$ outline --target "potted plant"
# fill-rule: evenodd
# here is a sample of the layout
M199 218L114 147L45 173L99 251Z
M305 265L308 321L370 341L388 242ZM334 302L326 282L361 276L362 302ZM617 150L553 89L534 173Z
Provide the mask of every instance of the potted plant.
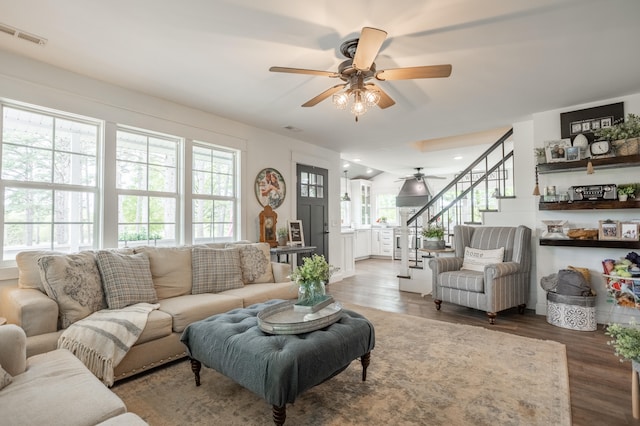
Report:
M306 306L312 306L325 300L325 284L329 281L331 274L338 268L334 268L329 265L323 255L314 254L313 256L303 258L302 265L298 266L293 272L290 277L298 286L298 304Z
M640 142L640 116L630 113L625 120L617 120L612 126L600 128L594 132L595 139L605 139L611 141L617 155L631 155L638 154Z
M284 227L282 227L277 229L276 234L277 232L277 237L278 245L281 246L286 246L287 241L288 237L288 228Z
M425 239L423 242L423 248L428 249L445 249L444 233L444 229L441 225L435 224L430 224L427 228L423 228L422 235Z
M387 217L383 216L382 216L376 220L376 223L380 224L383 228L387 226Z
M640 366L640 329L637 324L633 320L626 326L614 323L608 326L605 334L614 338L607 343L614 347L615 355L619 357L621 362L625 360L632 361L633 369L637 371Z
M624 185L619 185L617 189L618 197L619 201L627 201L628 197L634 197L635 188L635 184L622 184Z

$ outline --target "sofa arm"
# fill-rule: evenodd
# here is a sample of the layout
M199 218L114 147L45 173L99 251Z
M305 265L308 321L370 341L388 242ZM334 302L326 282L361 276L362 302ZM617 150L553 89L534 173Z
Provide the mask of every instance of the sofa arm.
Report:
M520 272L520 264L516 262L504 262L502 263L491 264L485 266L485 276L493 278L496 278Z
M292 280L288 277L292 274L291 264L285 263L271 262L273 275L274 275L274 283L288 282Z
M27 336L33 336L57 331L58 317L58 306L56 302L37 289L25 289L13 287L3 289L2 297L0 297L1 304L0 311L6 317L8 322L20 326L25 332Z
M15 376L23 373L26 369L26 336L23 330L15 324L9 324L4 326L0 326L0 364L10 375Z

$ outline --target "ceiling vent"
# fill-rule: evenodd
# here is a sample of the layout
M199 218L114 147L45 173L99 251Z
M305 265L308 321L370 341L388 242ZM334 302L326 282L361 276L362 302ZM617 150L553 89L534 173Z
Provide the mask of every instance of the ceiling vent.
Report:
M47 40L41 37L26 32L10 26L5 24L0 23L0 33L4 33L38 45L45 45L47 42Z

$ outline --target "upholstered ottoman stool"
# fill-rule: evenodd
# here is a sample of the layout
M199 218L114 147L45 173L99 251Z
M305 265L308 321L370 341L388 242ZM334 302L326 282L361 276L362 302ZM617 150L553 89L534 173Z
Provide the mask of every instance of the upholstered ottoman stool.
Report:
M286 403L293 403L298 395L336 375L348 367L353 360L360 358L363 369L362 381L366 380L366 371L375 342L374 326L361 315L353 311L343 310L337 322L315 331L301 334L271 335L262 331L258 325L257 315L261 310L283 301L274 300L240 309L236 309L192 323L184 330L181 340L187 347L196 381L196 386L200 384L199 372L202 364L217 371L265 399L273 408L273 419L276 425L283 425L286 418Z

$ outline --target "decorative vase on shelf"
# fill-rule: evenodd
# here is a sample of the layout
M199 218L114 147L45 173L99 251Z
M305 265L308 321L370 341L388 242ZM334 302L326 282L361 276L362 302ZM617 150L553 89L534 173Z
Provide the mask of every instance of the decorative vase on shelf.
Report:
M619 201L623 201L621 202L627 201L628 197L628 195L626 194L619 194L618 197Z

